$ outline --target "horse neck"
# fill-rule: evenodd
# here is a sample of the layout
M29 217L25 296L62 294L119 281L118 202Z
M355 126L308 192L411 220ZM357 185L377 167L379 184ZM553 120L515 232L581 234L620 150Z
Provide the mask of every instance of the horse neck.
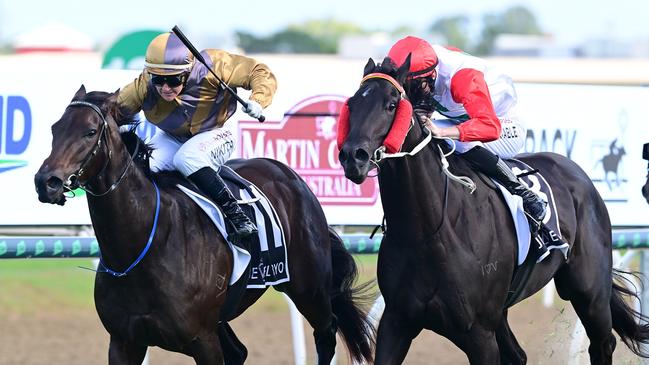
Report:
M116 270L125 269L139 254L146 244L150 231L156 207L156 192L151 182L135 164L131 164L126 171L124 176L113 190L102 196L94 196L88 193L88 204L93 227L101 250L102 256L107 265ZM130 156L117 133L111 133L107 145L108 149L112 151L110 159L104 171L93 180L89 186L95 194L100 194L110 189L112 185L118 181L129 163Z
M382 202L387 224L390 229L397 230L400 235L434 234L444 215L444 202L446 194L446 177L442 172L440 156L435 143L432 142L415 155L388 160L381 168L379 176L379 182ZM423 133L410 133L404 145L403 151L409 151L424 138ZM416 125L413 129L420 130Z

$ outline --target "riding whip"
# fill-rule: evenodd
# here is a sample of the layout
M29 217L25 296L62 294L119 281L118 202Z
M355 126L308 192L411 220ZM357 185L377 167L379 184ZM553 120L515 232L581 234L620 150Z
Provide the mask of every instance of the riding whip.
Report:
M236 92L231 88L222 80L215 73L208 65L200 53L192 44L188 39L182 32L177 25L173 27L172 31L190 51L198 61L205 65L209 72L216 78L219 83L220 87L224 90L228 91L238 102L247 107L248 103L238 96ZM262 115L257 118L259 122L264 122L266 117Z

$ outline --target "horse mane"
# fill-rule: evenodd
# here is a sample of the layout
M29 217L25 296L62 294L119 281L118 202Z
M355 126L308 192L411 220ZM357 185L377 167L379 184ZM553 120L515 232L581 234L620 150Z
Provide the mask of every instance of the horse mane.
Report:
M133 163L143 171L147 177L151 178L152 173L149 167L149 159L154 149L152 145L146 143L137 135L136 130L140 122L135 122L137 123L130 124L128 130L123 130L120 132L120 136L129 153L133 158ZM137 147L137 154L134 154Z
M175 187L178 183L189 187L188 180L177 171L166 171L154 172L150 169L149 160L154 148L151 144L146 143L137 135L136 131L139 121L130 126L129 130L121 131L120 134L121 138L133 160L134 165L144 173L147 178L157 183L161 188L170 187ZM136 146L138 146L137 154L134 155Z
M377 63L376 66L372 72L377 73L381 73L386 74L392 77L395 77L398 69L398 67L394 61L389 57L385 57L383 61L381 63Z
M382 73L390 76L396 78L399 66L389 57L385 57L381 63L377 63L375 67L371 72L376 73ZM462 167L462 171L475 172L470 166L470 165L466 159L453 153L449 158L449 163L453 165L459 165ZM434 150L438 147L441 148L443 153L451 153L452 147L445 143L440 139L433 139L429 145L425 148L432 150L436 155L438 152ZM415 120L419 126L423 128L423 125L420 114L414 113ZM409 83L405 82L403 86L406 91L406 95L408 93Z
M179 172L171 171L154 172L150 170L149 160L154 147L150 144L145 143L135 132L140 122L138 117L138 113L133 113L124 108L119 106L116 102L107 102L107 99L114 94L100 91L92 91L85 95L84 100L91 103L106 109L106 113L114 119L118 126L122 126L120 132L120 136L129 153L133 158L134 165L149 179L156 182L162 188L172 186L179 184L188 185L187 181ZM137 154L134 154L137 146ZM122 127L127 125L127 128Z
M92 91L84 95L83 101L85 101L106 109L106 113L112 116L119 126L136 124L138 122L137 113L130 112L125 108L118 105L115 101L111 102L107 102L107 99L114 94L101 91Z

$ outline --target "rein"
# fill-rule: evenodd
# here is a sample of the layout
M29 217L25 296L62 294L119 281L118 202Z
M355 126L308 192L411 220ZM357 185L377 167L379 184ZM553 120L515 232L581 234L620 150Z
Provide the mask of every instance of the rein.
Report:
M147 243L145 247L137 258L126 270L122 272L118 272L111 269L107 267L100 253L99 258L99 268L96 272L101 272L108 273L116 277L122 277L132 270L136 265L140 263L147 253L151 246L157 227L158 220L160 208L160 194L159 189L156 183L152 181L155 188L156 194L156 207L153 224Z
M116 277L122 277L127 275L135 266L141 262L148 252L151 246L157 227L158 220L160 208L160 194L159 189L156 183L152 181L156 191L156 208L154 216L154 220L153 224L147 243L145 247L140 254L136 259L126 270L122 272L118 272L108 268L104 262L100 252L99 256L99 260L98 269L96 270L90 268L78 266L80 268L92 271L99 273L108 273Z
M80 188L92 196L99 197L105 196L117 188L124 178L138 151L140 142L138 138L136 144L135 151L130 157L125 168L118 179L105 191L101 193L96 193L89 189L87 183L104 172L110 162L112 155L112 150L108 149L108 157L102 169L94 176L86 180L85 184L80 182L80 177L84 172L85 167L96 154L101 147L103 139L105 145L108 146L107 136L108 124L105 117L99 107L91 103L83 101L72 101L67 107L89 107L99 115L102 121L98 138L96 143L92 150L87 154L78 170L70 175L63 186L66 191L71 191Z
M140 144L140 140L136 138L136 146L134 152L130 157L126 166L117 180L105 191L101 193L96 193L90 190L87 186L87 182L102 174L108 166L112 155L112 150L108 149L108 157L103 167L97 174L86 181L86 185L80 182L80 177L89 161L95 156L102 145L102 139L107 147L108 146L107 135L108 125L107 121L100 108L94 104L82 101L72 101L68 107L89 107L101 117L102 123L98 138L96 143L92 150L88 153L82 162L80 168L74 173L69 176L64 186L67 191L71 191L77 188L81 188L92 196L101 197L106 195L115 190L124 179L129 168L133 163L134 158L138 153ZM121 272L115 271L109 268L104 262L100 252L99 256L99 265L97 270L81 267L82 268L97 272L108 273L116 277L123 277L142 261L150 249L157 227L160 209L160 192L156 183L152 180L156 193L156 206L153 224L147 243L140 254L133 263L131 263L125 271Z
M407 156L414 156L435 138L448 140L452 147L451 151L445 154L438 145L442 167L442 170L447 177L454 181L459 183L468 189L471 195L476 189L476 185L469 177L463 176L457 176L449 171L449 164L446 157L452 154L455 150L455 142L449 138L442 138L434 137L428 128L424 128L428 133L411 151L405 152L387 153L385 144L379 147L373 152L370 162L380 169L378 162L384 159L391 158L399 158ZM388 81L400 94L401 100L406 99L406 95L404 90L397 80L387 74L379 73L370 73L362 79L361 84L370 79L382 79ZM410 119L410 125L406 134L407 135L415 124L414 112Z
M385 144L381 146L374 151L372 155L371 162L378 166L378 162L387 158L397 158L407 156L413 156L422 150L432 139L432 133L429 132L425 138L421 141L409 152L405 152L387 153ZM361 80L361 85L368 80L373 79L382 79L387 81L400 93L400 100L407 100L407 96L403 87L397 80L389 75L382 73L370 73ZM415 124L414 112L410 119L410 124L406 133L406 136Z

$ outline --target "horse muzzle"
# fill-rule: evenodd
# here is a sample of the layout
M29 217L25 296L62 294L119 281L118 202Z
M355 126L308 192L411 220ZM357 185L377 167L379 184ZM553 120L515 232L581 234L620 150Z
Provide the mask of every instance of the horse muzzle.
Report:
M36 190L40 202L53 204L64 205L66 199L63 194L63 190L64 183L62 178L54 174L41 172L40 169L36 174L34 180Z
M366 148L358 147L351 147L347 144L345 144L339 153L339 160L344 169L345 177L356 184L360 184L364 182L370 169L370 154Z

